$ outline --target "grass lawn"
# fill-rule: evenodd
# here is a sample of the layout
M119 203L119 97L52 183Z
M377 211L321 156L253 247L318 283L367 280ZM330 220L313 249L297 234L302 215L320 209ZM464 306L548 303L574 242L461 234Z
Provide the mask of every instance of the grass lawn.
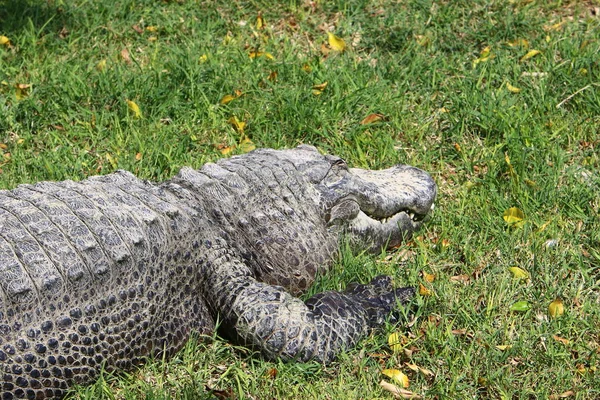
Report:
M428 399L492 398L497 399L600 399L600 43L600 2L569 0L376 0L273 2L264 1L124 0L0 0L0 188L11 188L26 181L75 179L125 168L146 179L161 180L174 175L182 165L194 166L256 147L291 147L304 142L345 157L352 166L378 168L402 161L429 171L440 185L435 214L424 230L402 249L376 258L345 251L334 271L320 279L314 290L339 289L354 279L364 281L380 273L392 274L398 284L422 286L409 322L372 335L332 365L268 362L215 337L192 342L172 361L157 360L130 375L106 376L96 384L72 393L80 399L262 398L291 399L393 398L380 384L383 369L399 369L411 379L407 389ZM329 45L328 31L345 40L345 52ZM563 303L564 313L550 316L549 304ZM390 347L387 336L397 332L398 344Z

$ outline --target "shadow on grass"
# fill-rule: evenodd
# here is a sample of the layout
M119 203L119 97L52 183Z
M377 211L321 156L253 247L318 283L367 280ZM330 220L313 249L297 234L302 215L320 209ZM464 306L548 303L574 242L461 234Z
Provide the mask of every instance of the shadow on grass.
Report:
M33 28L38 35L42 35L53 32L58 32L65 27L69 25L69 21L71 20L67 5L61 5L54 1L32 0L0 0L0 34L10 37L18 34L25 29L29 29Z

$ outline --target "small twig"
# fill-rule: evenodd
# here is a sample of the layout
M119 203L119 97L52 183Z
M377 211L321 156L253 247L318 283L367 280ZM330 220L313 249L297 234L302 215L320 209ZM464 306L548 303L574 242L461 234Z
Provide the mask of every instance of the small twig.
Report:
M578 94L591 87L592 85L597 86L599 85L597 84L590 84L578 90L567 97L559 103L556 106L557 110L559 108L565 103Z

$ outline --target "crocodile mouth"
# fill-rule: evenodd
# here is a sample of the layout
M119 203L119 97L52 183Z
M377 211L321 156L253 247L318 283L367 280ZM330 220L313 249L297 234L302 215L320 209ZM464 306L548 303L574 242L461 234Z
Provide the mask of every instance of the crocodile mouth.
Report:
M418 213L411 209L402 209L389 216L383 217L368 214L362 210L351 220L350 220L346 229L347 233L363 242L365 241L373 243L373 250L376 251L383 246L389 248L397 246L404 240L410 237L413 232L420 228L422 224L431 218L431 213L435 207L433 203L427 213Z

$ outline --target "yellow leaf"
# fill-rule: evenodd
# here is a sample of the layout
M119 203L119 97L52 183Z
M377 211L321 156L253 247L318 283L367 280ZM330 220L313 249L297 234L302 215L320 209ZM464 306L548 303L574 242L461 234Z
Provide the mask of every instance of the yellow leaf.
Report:
M105 156L106 160L110 163L113 169L115 169L118 167L118 163L116 158L111 155L110 153L106 153Z
M422 284L420 284L419 287L419 294L423 296L431 296L433 295L433 291L429 289Z
M208 59L208 56L206 54L202 54L199 58L199 62L201 63L205 63Z
M369 124L384 120L385 118L386 117L382 114L377 113L373 113L371 114L370 114L361 121L360 124L363 125Z
M240 143L238 147L244 153L250 152L256 148L255 144L248 138L244 138Z
M534 50L531 50L526 54L522 57L521 56L520 62L523 62L541 53L539 50Z
M512 345L496 345L498 346L494 346L498 349L502 351L508 350L508 349L512 348Z
M219 150L222 155L227 155L231 153L235 148L235 146L226 146L228 147L224 147Z
M155 36L149 36L147 40L151 42L153 42L157 40L158 38Z
M31 88L31 84L16 84L15 87L16 88L15 95L16 99L20 101L29 96L29 92Z
M489 56L491 52L491 48L490 46L486 46L481 52L480 54L480 58L485 58L489 57Z
M402 341L400 335L396 332L392 333L388 336L388 343L391 349L395 352L401 351L403 347Z
M313 89L312 92L314 95L320 95L328 85L328 82L324 82L324 83L316 85L315 85L311 88Z
M430 283L434 282L435 278L435 276L434 274L430 274L424 271L422 271L423 277L425 281Z
M548 308L549 316L552 318L556 318L561 316L564 312L564 306L562 300L563 299L557 298L549 304Z
M107 61L105 58L97 63L95 68L99 71L101 72L105 70L106 68Z
M546 31L556 31L561 30L564 24L566 24L567 20L565 20L560 22L559 22L549 26L543 26L543 29Z
M521 89L511 85L511 84L507 82L506 85L507 89L512 93L518 93L522 90Z
M517 40L509 41L508 44L509 46L514 47L521 46L519 47L528 48L529 46L529 42L525 39L515 39Z
M256 21L256 28L259 30L264 29L265 25L266 25L261 12L259 12Z
M0 46L10 46L10 39L8 37L0 35Z
M396 369L385 369L381 371L383 375L387 376L397 383L398 383L404 387L404 388L408 388L409 384L409 380L407 376L403 373L400 371Z
M147 26L146 29L146 31L151 32L157 32L158 28L155 26Z
M142 117L142 114L140 109L138 105L133 101L126 99L126 101L128 108L133 114L134 118L138 119Z
M515 207L511 207L504 212L503 218L509 226L519 227L523 226L524 222L524 214L519 208Z
M302 66L302 70L308 73L312 72L312 67L307 63L306 63Z
M226 94L228 95L223 96L220 101L220 104L225 105L237 98L238 97L230 94Z
M328 42L331 48L336 51L341 52L345 50L346 46L345 41L339 37L330 32L327 32L328 36Z
M517 279L521 279L525 280L529 278L529 273L525 270L519 267L515 266L511 267L507 269L512 273L513 277Z
M260 52L254 51L249 53L249 57L252 59L263 57L264 57L270 60L274 60L275 59L273 55L267 52Z
M236 116L232 116L228 121L232 126L236 132L243 134L246 124L247 123L243 121L239 121Z

